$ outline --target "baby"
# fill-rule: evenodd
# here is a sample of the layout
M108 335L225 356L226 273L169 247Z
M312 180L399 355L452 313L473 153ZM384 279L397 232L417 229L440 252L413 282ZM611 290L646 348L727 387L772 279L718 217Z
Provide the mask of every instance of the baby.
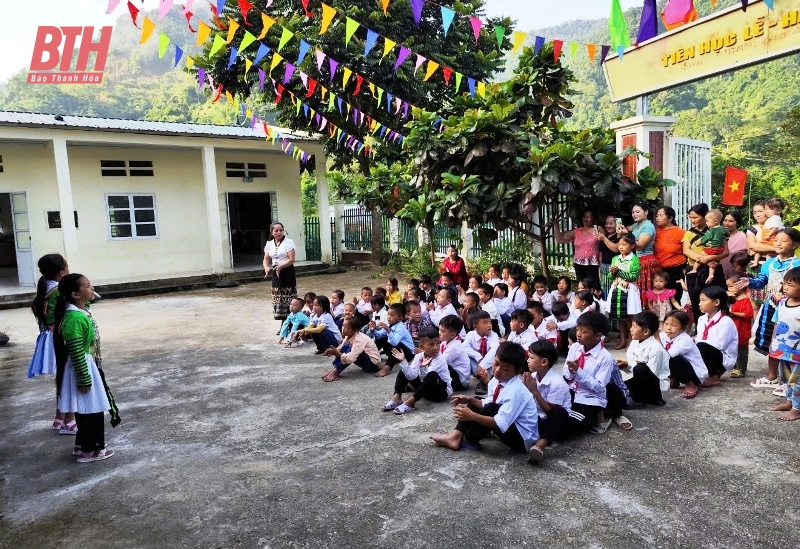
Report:
M726 239L729 237L729 233L724 227L720 226L723 216L722 212L717 209L712 209L706 214L705 218L707 229L702 237L700 242L703 247L703 253L706 255L715 256L724 253ZM709 273L705 284L711 284L714 278L716 269L719 265L719 261L711 261L707 263ZM686 274L696 273L701 262L696 261L691 271Z

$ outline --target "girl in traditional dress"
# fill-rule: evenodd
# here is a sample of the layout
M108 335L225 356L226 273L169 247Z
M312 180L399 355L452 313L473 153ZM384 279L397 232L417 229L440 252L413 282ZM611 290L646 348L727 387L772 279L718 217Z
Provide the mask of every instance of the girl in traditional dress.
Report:
M632 234L626 233L620 236L618 247L620 254L613 258L610 272L615 278L610 290L610 318L619 320L620 343L614 348L620 350L625 348L629 345L631 340L630 329L632 316L642 311L640 292L636 284L639 275L640 267L639 259L634 252L636 241Z
M288 317L291 300L297 296L296 277L294 266L296 246L292 239L286 237L284 226L281 222L276 222L271 225L270 230L273 239L266 243L263 264L266 279L272 274L273 315L276 320L284 320Z
M659 266L654 251L656 231L654 224L648 219L649 211L647 203L638 203L633 206L631 212L634 223L628 227L620 225L617 230L621 234L632 234L635 241L635 251L639 260L640 268L639 276L636 285L640 293L640 299L644 299L643 293L651 289L652 275ZM644 301L640 304L644 306Z
M65 258L58 253L43 255L38 262L38 267L42 275L38 281L36 295L32 304L32 311L39 325L40 332L36 342L33 356L28 369L28 378L32 378L38 375L55 375L57 370L55 352L53 344L53 333L55 322L56 303L59 295L58 282L70 272ZM78 431L73 413L65 414L57 408L56 415L51 428L65 435L73 435Z

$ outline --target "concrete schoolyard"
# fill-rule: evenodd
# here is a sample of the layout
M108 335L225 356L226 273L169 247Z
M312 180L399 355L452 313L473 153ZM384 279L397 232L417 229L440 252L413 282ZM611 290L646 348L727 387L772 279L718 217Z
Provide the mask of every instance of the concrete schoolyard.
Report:
M92 306L101 330L105 372L121 409L122 425L106 431L108 446L118 452L111 460L79 465L70 455L72 439L49 430L54 410L53 378L25 379L37 329L29 310L0 311L0 330L11 333L11 344L0 349L0 506L0 548L176 547L315 548L326 547L607 547L611 548L680 547L729 548L798 546L796 493L800 490L800 423L781 423L767 408L778 401L768 390L752 390L744 380L729 380L687 402L672 390L665 408L627 411L635 429L625 433L614 426L603 436L592 435L550 448L542 465L535 467L490 439L482 452L454 452L432 446L428 434L451 430L454 424L446 404L419 403L419 412L402 417L379 411L392 392L394 377L379 379L351 367L337 383L321 382L330 360L312 355L311 347L287 349L276 345L279 322L272 320L268 283L104 301ZM373 286L386 282L361 271L299 279L300 290L327 294L340 287L350 301L364 283ZM752 353L751 375L763 373L766 361Z

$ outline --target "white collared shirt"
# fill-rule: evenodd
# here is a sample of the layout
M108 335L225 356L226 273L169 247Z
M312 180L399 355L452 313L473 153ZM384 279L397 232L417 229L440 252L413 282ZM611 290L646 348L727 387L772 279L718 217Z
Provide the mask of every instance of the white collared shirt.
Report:
M499 315L496 307L492 298L486 303L479 303L479 307L484 311L488 312L490 316L491 320L495 320L499 321Z
M471 377L471 367L468 352L460 340L455 339L448 342L442 341L440 345L440 353L445 359L448 365L458 374L459 380L463 386L469 385Z
M368 316L366 317L371 317L373 313L373 309L370 301L365 301L360 299L356 305L356 309L362 314Z
M487 351L486 355L482 357L479 352L480 346L480 342L482 338L475 330L471 330L463 339L463 345L468 355L478 363L478 365L486 369L491 368L494 361L494 357L499 344L499 336L493 331L486 336L487 342Z
M556 405L562 407L568 412L571 410L572 398L569 387L563 377L555 367L551 367L548 371L544 378L538 381L538 389L541 396L545 401L552 405ZM538 417L545 418L547 414L540 408Z
M512 331L507 335L507 341L519 344L527 351L532 343L538 339L535 329L530 324L527 329L519 333Z
M644 341L633 340L629 346L626 353L628 364L628 370L632 370L637 363L645 363L655 375L659 378L660 389L663 393L669 390L669 378L670 374L669 363L669 355L665 350L661 343L653 335Z
M570 386L575 392L574 402L591 406L597 406L603 408L607 405L606 387L611 379L612 368L617 368L616 362L607 350L603 346L601 341L593 348L584 354L584 367L577 370L576 374L572 374L565 363L563 370L563 377L570 382ZM576 342L570 347L566 361L577 361L584 349L583 345Z
M271 259L271 266L274 268L282 265L288 262L289 258L289 252L296 249L295 243L289 237L284 237L280 244L276 246L274 239L268 241L265 246L264 251Z
M502 316L510 313L513 307L511 300L508 296L503 298L493 298L494 304L497 311L498 315Z
M532 293L531 300L536 301L541 303L545 310L549 313L552 309L554 303L554 299L552 293L546 291L544 295L540 295L536 292Z
M438 327L441 320L444 316L454 315L458 316L458 314L452 303L448 303L444 308L437 304L433 310L429 312L429 316L432 324L437 327Z
M502 385L496 402L501 407L494 418L499 430L505 433L512 424L516 425L518 431L525 442L527 451L538 439L538 408L534 398L518 375L501 384L497 378L492 378L488 385L487 397L482 400L482 406L495 402L493 398L495 390L498 385Z
M427 366L422 366L421 362L425 356L422 352L414 356L413 360L410 364L405 360L400 364L401 368L407 379L412 380L416 379L423 380L430 372L435 372L444 383L446 383L448 397L452 396L452 382L447 363L443 355L438 352Z
M702 315L697 322L697 331L696 342L704 341L721 351L723 356L723 364L726 370L730 371L735 366L738 355L738 332L733 321L729 316L722 313L722 311L718 311L710 320L707 314ZM709 330L707 338L703 340L703 335L706 325L715 323Z
M557 330L548 330L546 325L550 322L557 323L557 320L552 316L544 318L538 327L534 327L532 323L530 328L533 328L536 335L537 339L549 341L555 345L557 343L558 335Z
M524 290L519 286L512 288L514 289L509 288L509 297L512 306L511 311L512 312L517 309L523 309L527 308L527 296Z
M660 332L660 341L666 351L670 357L676 357L680 356L687 360L691 365L698 379L702 382L706 380L708 376L708 371L701 354L694 341L686 332L681 332L675 339L670 339L664 332Z

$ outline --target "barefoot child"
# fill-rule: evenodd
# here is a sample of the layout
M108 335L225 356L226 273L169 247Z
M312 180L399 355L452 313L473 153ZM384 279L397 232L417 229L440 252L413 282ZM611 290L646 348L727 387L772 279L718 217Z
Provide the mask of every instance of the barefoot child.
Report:
M309 325L309 318L302 311L304 303L302 299L296 297L291 300L289 308L290 313L282 324L280 332L280 338L278 344L286 343L286 347L291 347L293 342L297 341L297 333Z
M452 398L453 414L458 421L453 432L434 435L430 437L436 445L457 451L463 448L479 448L480 440L493 434L507 446L517 452L528 452L538 439L538 410L532 395L522 381L520 375L526 370L526 352L519 345L504 341L498 348L492 367L494 374L489 386L489 396L483 399L466 396L457 396Z
M350 318L343 321L342 329L343 341L338 347L330 347L323 352L325 356L334 357L333 366L322 378L326 383L338 380L341 374L349 365L354 364L359 367L365 372L373 373L378 371L381 363L380 353L374 341L365 334L361 333L361 324L359 320L354 318Z
M678 388L680 384L685 384L685 389L681 397L692 400L697 394L699 389L708 377L708 371L701 354L694 341L687 332L691 324L691 320L687 312L681 310L668 313L664 323L663 330L660 334L660 341L669 356L670 382L670 388Z
M425 399L435 402L441 402L447 400L452 393L451 379L445 357L439 353L440 345L438 328L430 327L420 333L420 346L422 351L415 356L409 365L400 349L392 349L393 357L399 362L401 369L396 379L393 397L383 406L383 411L392 411L396 414L401 415L416 411L415 405L417 401ZM412 396L403 401L402 396L410 384L414 391Z
M566 428L569 434L578 434L588 432L596 425L606 423L603 411L607 404L606 387L611 379L612 369L617 368L615 361L602 344L602 337L608 332L608 321L602 313L593 311L581 315L578 320L576 330L576 342L570 347L563 373L564 378L574 393L574 398Z
M330 300L325 296L319 295L314 300L312 313L309 319L309 325L298 333L299 337L310 336L316 345L318 350L313 354L321 354L327 349L332 346L336 347L341 343L342 339L341 333L330 312Z
M440 348L440 352L444 357L448 365L452 382L453 391L467 390L471 379L471 369L470 358L465 347L463 345L459 334L463 327L460 318L453 315L442 318L439 326Z
M376 373L376 377L384 377L390 374L394 365L400 362L395 356L393 351L398 350L403 355L405 360L412 360L414 356L414 350L415 346L411 335L405 326L404 322L406 314L406 307L401 303L396 303L389 306L386 322L377 322L374 331L374 337L377 347L388 355L386 365Z
M786 402L771 408L771 410L784 412L778 418L783 421L794 421L800 419L800 350L797 343L800 338L800 276L800 268L793 268L787 272L784 278L784 291L787 297L779 302L774 318L775 328L770 349L770 357L778 360L780 369L784 372L787 379L785 392Z
M729 232L725 228L720 226L724 216L720 210L716 209L712 209L705 215L705 219L707 228L701 239L700 243L703 247L703 253L706 255L719 255L724 253L726 240L729 236ZM706 284L710 284L713 282L715 271L719 265L719 261L711 261L707 263L709 274L706 280ZM702 264L696 261L692 270L686 274L696 274L698 267Z
M738 354L738 333L735 325L729 315L728 296L726 291L716 286L710 286L701 290L699 301L700 311L704 314L697 320L697 331L696 342L708 370L709 376L703 386L710 387L719 385L721 376L729 370L733 368L736 363Z
M570 390L560 373L553 367L558 357L558 352L553 344L542 339L531 344L528 351L528 366L529 372L524 373L523 381L532 394L537 405L539 415L538 424L539 439L529 452L529 462L534 463L540 462L544 456L544 449L554 441L559 440L564 437L564 428L567 422L572 403Z
M664 320L669 312L673 310L678 310L682 308L676 298L676 290L667 288L666 287L669 282L669 274L664 271L657 271L653 274L652 281L652 288L644 292L644 295L646 308L656 314L659 320L659 328L663 327Z
M491 375L490 371L496 351L500 342L497 334L493 332L490 317L486 311L477 311L470 319L474 329L463 338L465 348L470 358L471 372L478 380L476 388L476 394L485 396Z
M745 377L747 371L749 354L749 345L754 317L754 308L747 289L736 287L741 276L736 274L727 279L728 294L731 301L730 310L730 315L737 329L738 337L738 356L736 365L730 373L730 378L740 378Z
M669 390L669 377L670 373L669 356L660 342L655 336L658 331L659 319L652 311L645 311L634 315L631 326L631 333L632 341L627 350L626 360L616 360L619 368L633 375L625 381L631 398L636 405L649 404L660 406L666 405L661 394Z
M626 348L631 341L630 326L632 316L641 312L641 302L640 293L636 283L640 270L639 260L634 251L636 244L634 237L628 233L620 236L618 246L620 254L614 257L609 272L615 277L610 289L610 318L619 320L619 329L620 343L614 348L620 350Z

